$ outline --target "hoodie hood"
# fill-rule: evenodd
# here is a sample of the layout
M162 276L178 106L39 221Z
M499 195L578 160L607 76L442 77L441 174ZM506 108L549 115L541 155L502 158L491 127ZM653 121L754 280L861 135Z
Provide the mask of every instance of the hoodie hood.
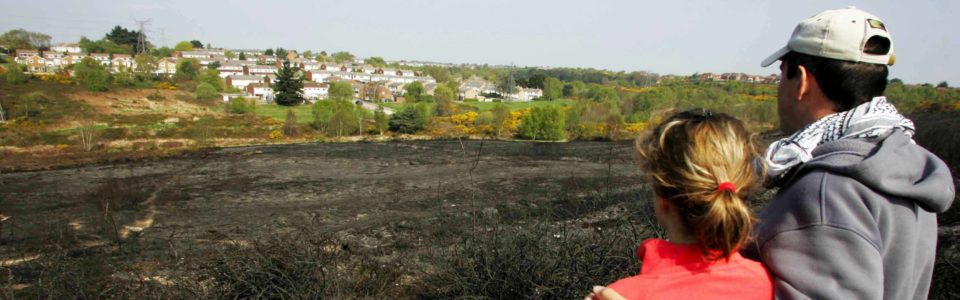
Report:
M943 161L925 149L915 144L907 134L900 130L895 130L886 137L872 141L860 139L842 139L822 144L814 149L812 159L800 166L799 172L820 169L852 178L878 192L892 196L913 200L926 210L936 213L945 212L953 202L955 194L955 183L949 169Z

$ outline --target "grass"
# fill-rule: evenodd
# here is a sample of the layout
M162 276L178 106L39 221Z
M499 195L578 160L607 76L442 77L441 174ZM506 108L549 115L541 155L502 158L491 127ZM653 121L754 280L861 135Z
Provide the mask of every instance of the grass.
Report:
M282 121L286 120L287 111L292 109L297 117L298 123L305 124L313 123L314 118L311 109L311 105L307 104L292 107L282 106L275 104L258 104L256 107L256 114L259 116L270 117L277 120Z
M551 105L572 105L575 101L568 99L560 99L562 100L548 101L539 101L517 102L455 102L459 105L466 105L474 107L480 112L484 112L490 110L499 103L506 104L511 110L526 109L526 108L539 107ZM398 111L402 110L408 106L413 105L412 103L383 103L384 106Z

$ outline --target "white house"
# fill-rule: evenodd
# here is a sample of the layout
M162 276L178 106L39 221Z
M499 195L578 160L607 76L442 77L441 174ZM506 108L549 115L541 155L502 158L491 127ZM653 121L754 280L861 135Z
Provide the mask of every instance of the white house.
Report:
M230 75L225 78L225 82L228 86L232 86L238 89L244 89L249 85L253 83L269 83L268 79L264 76L250 75Z
M243 75L244 71L245 61L225 61L221 62L221 66L216 69L219 71L220 78L225 78L231 75Z
M121 69L130 70L134 67L134 61L130 54L114 54L111 62L112 64L112 68L115 72L121 70Z
M175 58L163 58L158 61L157 66L155 73L159 75L171 75L176 73L176 66L178 62Z
M277 72L278 68L272 65L251 65L243 67L243 75L272 75Z
M311 100L326 99L328 95L328 91L329 85L325 83L307 82L303 82L303 95L305 99Z
M111 61L110 54L106 53L91 53L89 56L98 62L102 65L106 67L110 67Z
M271 85L264 83L251 83L246 87L247 95L251 97L256 97L260 102L264 103L268 103L272 102L275 95Z

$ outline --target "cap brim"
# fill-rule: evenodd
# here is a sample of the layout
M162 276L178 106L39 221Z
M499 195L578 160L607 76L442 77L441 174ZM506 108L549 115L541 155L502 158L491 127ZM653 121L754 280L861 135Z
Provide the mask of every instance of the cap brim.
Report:
M790 52L790 49L786 46L785 46L768 57L761 62L761 67L767 67L777 61L789 52Z

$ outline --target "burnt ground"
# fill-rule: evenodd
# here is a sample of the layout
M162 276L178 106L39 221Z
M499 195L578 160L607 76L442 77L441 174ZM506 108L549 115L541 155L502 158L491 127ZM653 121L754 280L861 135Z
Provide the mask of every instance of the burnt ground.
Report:
M460 243L464 228L491 228L477 217L495 215L498 224L518 230L531 223L549 222L551 234L563 242L570 233L556 229L568 225L585 234L626 228L628 238L615 241L617 259L630 260L632 243L657 234L649 218L630 218L627 228L617 220L640 209L650 193L643 188L641 175L634 164L631 142L522 143L495 141L412 141L379 143L325 143L228 148L155 161L92 165L58 170L0 174L0 212L11 217L0 230L0 288L7 297L40 295L57 298L107 289L107 294L136 295L145 284L190 290L194 296L241 297L313 297L317 294L250 292L250 287L223 281L250 281L264 276L225 272L245 260L264 260L336 253L335 259L375 257L378 267L371 272L347 276L357 287L334 286L319 295L341 294L360 297L444 297L466 292L481 293L465 284L454 290L434 287L433 275L443 273L439 257ZM939 257L933 297L959 295L940 280L957 275L957 224L943 224ZM516 294L546 299L572 291L582 291L603 279L555 292L539 282L529 291L517 286ZM492 239L515 248L540 251L543 245L524 246L513 240ZM299 241L314 241L318 252L296 252ZM82 283L60 284L56 281L73 281L71 271L86 274ZM197 276L212 265L220 268L215 275ZM591 273L614 279L625 271L618 273ZM256 248L250 256L229 256ZM198 262L200 257L213 257L214 263ZM269 285L298 286L290 283L277 284L272 278ZM89 275L89 266L103 274ZM164 297L172 294L158 293L145 296Z

